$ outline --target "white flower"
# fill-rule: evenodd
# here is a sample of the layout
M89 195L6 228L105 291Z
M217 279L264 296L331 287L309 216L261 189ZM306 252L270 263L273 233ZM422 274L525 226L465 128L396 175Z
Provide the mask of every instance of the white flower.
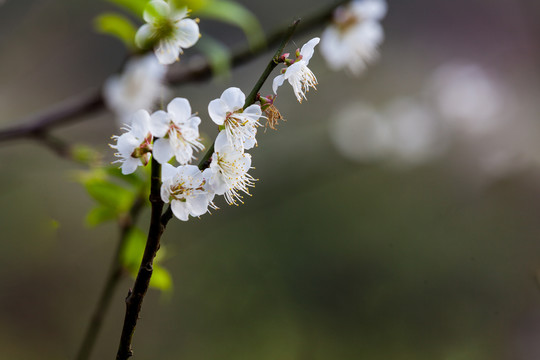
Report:
M166 67L158 63L155 57L151 54L146 56L132 59L126 64L124 71L121 75L115 75L109 78L106 82L103 89L104 95L104 99L109 108L117 115L118 119L121 124L129 123L131 115L141 108L150 111L153 106L160 96L166 92L166 87L163 82L166 72Z
M120 136L112 136L118 143L115 145L109 145L113 148L119 151L114 155L121 159L114 161L122 163L121 168L124 175L133 173L139 165L146 166L150 158L152 136L150 132L150 116L148 112L144 110L140 110L132 115L131 126L127 125L123 128L128 131Z
M224 127L229 143L236 149L242 151L245 149L251 149L256 143L256 127L260 125L258 121L262 114L260 106L256 104L251 105L244 110L243 109L245 102L245 94L238 88L232 87L225 90L219 99L212 100L208 106L209 115L216 124Z
M336 70L346 69L356 76L360 74L365 68L367 64L377 59L378 55L378 49L384 38L384 33L379 21L386 15L387 7L385 0L358 0L352 2L348 5L337 8L334 14L333 23L326 28L322 34L321 47L321 52L331 69Z
M135 38L136 44L143 49L148 42L155 43L154 51L156 56L161 64L171 64L179 60L179 54L183 53L183 48L188 48L194 45L198 40L200 36L198 24L195 20L187 18L188 12L187 8L180 9L176 9L163 0L153 0L147 6L143 15L144 19L147 23L142 26L137 32Z
M205 187L206 181L197 166L189 165L175 167L165 162L162 168L162 174L161 199L166 203L171 203L171 208L174 215L180 220L187 221L189 215L196 217L200 216L208 211L208 206L215 208L212 202L214 195L212 192L207 191Z
M191 111L191 107L188 100L183 98L175 98L167 105L167 112L159 110L151 115L151 119L150 128L153 136L159 138L154 143L153 150L153 154L156 160L161 164L166 164L174 155L179 163L183 165L188 163L193 157L193 149L201 150L205 147L198 141L199 137L199 132L198 127L201 121L199 117L192 115Z
M247 173L251 166L251 155L240 151L231 146L227 139L226 131L221 131L217 137L215 143L215 150L209 168L205 170L203 174L208 180L210 186L217 195L224 195L228 204L236 204L237 200L241 202L242 196L237 192L241 191L249 195L249 187L253 186L255 179Z
M302 46L299 55L293 64L284 69L283 73L274 78L273 83L273 90L276 95L278 87L282 85L285 80L288 80L292 87L298 101L301 103L303 98L307 99L305 94L308 92L310 87L316 88L317 80L314 74L308 67L309 62L314 53L314 47L319 43L320 39L317 37L312 39Z

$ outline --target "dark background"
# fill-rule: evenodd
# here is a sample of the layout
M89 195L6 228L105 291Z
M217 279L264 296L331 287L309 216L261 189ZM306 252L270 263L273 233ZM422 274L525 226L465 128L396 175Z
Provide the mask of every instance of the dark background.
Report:
M327 69L318 51L310 64L319 79L318 91L310 91L307 102L299 105L286 85L278 107L288 121L258 136L260 146L252 152L257 184L243 206L235 207L219 202L220 210L189 222L171 221L162 240L169 250L164 265L172 274L175 288L171 293L149 292L134 339L136 359L291 359L440 359L445 360L488 359L540 359L540 293L537 276L540 265L540 190L537 160L540 58L539 4L533 0L391 1L383 24L386 36L379 62L358 80ZM73 359L101 289L117 238L117 228L113 223L90 229L82 221L93 203L82 187L73 180L78 166L27 140L0 145L0 265L0 357L7 359ZM526 167L494 177L484 174L475 161L474 146L453 142L447 152L432 162L413 167L397 167L346 160L334 146L329 135L336 114L351 103L360 101L380 110L400 96L420 98L433 71L443 63L463 61L480 65L512 94L512 127L531 126ZM100 85L121 63L126 52L116 40L93 32L92 20L98 13L115 8L104 1L6 0L0 8L0 123L3 127L66 98ZM202 131L213 136L215 129L206 113L207 104L229 86L239 86L247 93L270 57L271 52L233 71L231 79L174 88L174 95L188 97L203 119ZM119 133L111 113L106 112L54 132L60 137L94 147L111 159L110 135ZM299 1L245 2L241 1L259 17L265 31L329 2ZM133 281L127 277L120 285L95 350L94 359L113 358L119 338L124 309L123 299ZM222 24L201 21L200 28L232 45L245 40L239 30ZM321 29L294 38L298 46L320 33ZM149 223L147 212L140 223Z

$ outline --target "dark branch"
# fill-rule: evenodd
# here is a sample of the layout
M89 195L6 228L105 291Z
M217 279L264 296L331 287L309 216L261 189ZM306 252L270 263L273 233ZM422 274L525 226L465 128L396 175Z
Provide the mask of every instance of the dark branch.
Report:
M83 120L85 116L103 110L105 104L102 96L101 87L90 92L69 99L48 109L27 118L16 121L17 124L0 131L0 142L19 139L26 137L32 137L37 134L48 132L54 128ZM187 61L180 66L173 67L168 75L167 80L170 85L176 85L207 80L213 75L208 60ZM253 50L246 46L233 52L231 62L233 67L249 62L269 48L273 47L282 40L289 27L283 27L271 33L266 40L266 44L260 44ZM324 23L329 18L336 7L349 1L341 0L306 17L298 27L297 32L305 32Z
M145 200L142 196L138 196L134 202L129 212L120 222L120 237L110 268L109 273L100 297L91 319L89 326L86 332L78 352L76 360L85 360L89 359L98 334L101 329L103 321L105 317L117 286L122 277L124 270L120 260L121 254L125 246L128 234L133 228L142 209L144 208Z

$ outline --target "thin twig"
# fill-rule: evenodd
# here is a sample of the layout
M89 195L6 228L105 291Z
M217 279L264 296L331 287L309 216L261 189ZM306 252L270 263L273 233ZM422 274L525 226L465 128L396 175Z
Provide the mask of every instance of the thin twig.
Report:
M0 131L0 142L10 141L32 136L32 134L47 132L54 128L90 118L84 116L104 110L105 105L100 87L84 94L79 95L29 117L18 120L15 124ZM177 85L208 80L212 75L212 70L209 61L197 59L197 61L186 61L182 65L172 68L167 78L169 85ZM287 31L287 26L274 31L267 37L266 42L260 44L251 50L247 45L233 52L230 63L235 67L253 60L259 55L263 54L266 49L273 46L279 42ZM329 18L336 7L347 2L347 0L341 0L307 16L296 32L304 32L321 25Z
M142 209L144 208L145 200L142 196L138 196L135 200L129 212L120 222L121 229L120 236L105 284L80 347L76 359L79 360L85 360L89 359L99 332L101 330L102 324L108 310L116 288L124 273L124 269L120 261L121 254L125 246L128 235L133 228Z
M160 196L160 168L159 164L153 157L152 162L152 176L150 200L152 204L152 211L150 228L144 254L133 289L129 291L126 300L126 313L121 337L116 359L119 360L126 360L133 355L132 346L132 340L144 297L148 289L153 269L153 261L159 249L161 236L168 222L172 217L172 213L170 205L162 216L162 213L164 204ZM269 64L257 82L247 99L244 108L255 102L255 96L250 95L256 94L277 64L277 60L298 26L299 19L290 26L283 39L276 54L272 58ZM201 160L201 164L206 162L205 158L209 158L213 152L213 145Z

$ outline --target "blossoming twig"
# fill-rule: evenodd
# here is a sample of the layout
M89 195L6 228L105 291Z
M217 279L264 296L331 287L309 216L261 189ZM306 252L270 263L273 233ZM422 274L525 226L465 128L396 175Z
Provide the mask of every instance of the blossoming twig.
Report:
M116 360L125 360L133 355L132 346L132 339L142 306L143 300L148 289L153 270L153 261L159 249L161 236L168 222L172 217L172 210L170 205L162 215L164 204L160 196L161 178L161 165L152 157L152 163L151 190L150 199L152 206L150 229L143 257L133 289L129 290L126 300L126 312ZM244 109L253 104L256 100L258 92L273 69L277 66L279 58L284 48L292 36L298 25L301 20L296 20L288 29L278 49L254 87L245 102ZM212 145L200 162L199 168L204 168L208 166L208 161L214 152L214 145Z
M13 125L0 131L0 142L16 140L23 138L32 138L33 134L47 132L54 128L75 122L90 119L82 116L102 111L105 105L102 94L101 87L88 92L81 94L28 117L15 121ZM211 64L198 58L194 61L186 61L182 66L168 74L167 80L170 85L176 85L207 80L212 74ZM288 27L283 27L272 32L266 39L266 43L260 43L256 48L244 47L234 52L231 58L231 66L236 67L254 59L256 55L261 55L268 47L278 43L288 31ZM349 1L347 0L340 0L304 18L301 24L297 29L297 33L307 31L324 23L332 14L336 7Z

